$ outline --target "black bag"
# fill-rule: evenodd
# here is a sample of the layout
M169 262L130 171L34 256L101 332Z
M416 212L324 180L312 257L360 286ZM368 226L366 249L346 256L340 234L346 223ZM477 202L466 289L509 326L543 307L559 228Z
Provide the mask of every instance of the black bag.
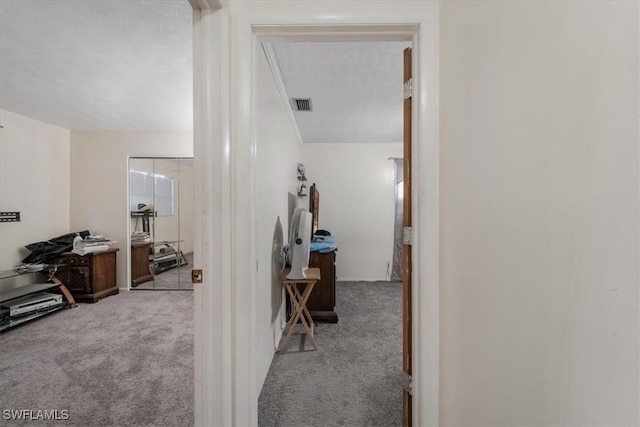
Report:
M45 242L39 242L30 244L25 246L32 253L22 260L23 263L32 264L50 264L63 253L71 251L73 248L73 239L79 234L83 239L90 234L89 230L84 231L69 233L49 240Z

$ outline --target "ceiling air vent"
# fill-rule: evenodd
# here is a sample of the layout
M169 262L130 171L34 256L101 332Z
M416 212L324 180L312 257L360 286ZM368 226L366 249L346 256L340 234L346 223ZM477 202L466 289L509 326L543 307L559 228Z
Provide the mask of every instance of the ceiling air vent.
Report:
M311 100L310 98L293 98L291 99L293 110L296 111L312 111Z

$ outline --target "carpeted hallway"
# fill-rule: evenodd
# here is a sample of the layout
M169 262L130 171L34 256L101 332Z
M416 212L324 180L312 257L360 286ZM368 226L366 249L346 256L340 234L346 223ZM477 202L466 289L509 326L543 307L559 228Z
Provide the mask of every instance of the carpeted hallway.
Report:
M305 338L303 327L298 325L286 351L275 355L259 399L259 425L263 427L338 426L402 426L402 284L397 282L336 282L336 310L340 319L338 324L318 323L316 339L319 347L316 352Z

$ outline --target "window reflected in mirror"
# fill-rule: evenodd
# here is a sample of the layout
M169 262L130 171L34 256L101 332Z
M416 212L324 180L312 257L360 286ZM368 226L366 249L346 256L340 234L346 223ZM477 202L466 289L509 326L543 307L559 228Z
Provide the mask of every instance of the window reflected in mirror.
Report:
M177 157L131 157L129 163L130 254L131 288L137 290L191 290L190 266L193 262L194 228L194 198L193 159Z

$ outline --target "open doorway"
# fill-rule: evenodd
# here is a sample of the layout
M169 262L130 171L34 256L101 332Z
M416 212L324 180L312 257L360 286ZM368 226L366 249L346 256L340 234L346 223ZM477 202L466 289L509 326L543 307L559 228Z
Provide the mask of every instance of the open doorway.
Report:
M263 214L257 210L255 154L260 148L255 139L254 89L256 56L261 41L301 37L316 40L345 38L355 40L412 40L419 85L414 103L419 107L414 113L414 144L418 149L413 174L420 178L412 193L418 195L414 207L419 227L414 237L416 247L414 267L414 305L421 307L422 314L415 311L413 336L418 338L414 365L419 368L415 372L413 405L416 423L437 423L437 198L437 138L435 114L437 8L428 4L418 8L383 7L357 11L341 8L339 16L322 14L318 9L292 8L288 3L287 8L251 13L251 6L232 8L234 28L228 33L230 20L226 12L208 15L207 20L200 28L198 49L206 45L204 61L199 61L208 77L208 70L220 77L219 85L209 86L211 80L198 76L197 87L214 102L202 102L196 116L196 135L202 131L202 139L196 138L196 148L204 149L203 166L212 164L221 175L203 190L203 203L208 204L212 196L230 208L230 216L224 208L220 214L208 215L206 210L196 221L214 219L204 230L203 240L218 250L209 257L203 257L204 265L213 276L206 278L221 285L196 287L196 300L204 303L202 308L196 307L196 324L202 326L196 333L196 421L202 423L220 423L233 419L235 423L253 424L257 421L256 404L261 380L258 370L271 359L272 351L265 354L257 344L268 334L273 348L273 334L261 333L256 314L263 304L258 293L262 262L252 263L259 248L254 226L256 218ZM208 360L221 360L225 366L232 366L231 373L204 363ZM212 137L221 139L221 145L208 146L202 142ZM231 67L224 67L230 52L232 60ZM228 310L225 305L229 300L236 307ZM228 120L227 105L234 120ZM205 181L209 174L203 167ZM206 402L220 402L212 407ZM224 325L234 325L230 331Z
M264 198L267 183L284 172L270 166L288 163L279 157L288 157L291 170L296 160L305 165L307 188L313 187L321 192L318 228L330 234L337 246L337 251L323 254L312 252L310 266L315 258L330 257L336 269L330 270L320 263L321 272L335 276L335 280L318 282L308 304L316 324L319 351L313 352L300 327L285 351L275 354L259 400L259 424L268 426L276 419L285 424L303 423L306 418L322 418L329 424L397 425L402 423L402 279L389 282L394 249L395 183L395 164L388 159L403 157L403 50L412 44L408 41L362 42L296 42L268 44L265 48L269 69L259 53L257 60L256 118L258 211L260 224L274 200ZM295 402L281 398L279 391L286 385L287 389L298 396ZM279 130L288 126L294 129L273 141L273 127ZM316 299L332 299L321 314L317 312ZM310 101L303 111L295 108L300 98ZM312 193L296 192L306 206ZM282 292L282 284L274 279L272 293ZM278 117L274 112L279 103L286 108ZM306 371L305 375L287 375L292 372ZM304 186L292 179L290 185ZM278 86L280 98L273 91ZM282 221L286 230L288 217ZM287 136L290 144L282 145Z

